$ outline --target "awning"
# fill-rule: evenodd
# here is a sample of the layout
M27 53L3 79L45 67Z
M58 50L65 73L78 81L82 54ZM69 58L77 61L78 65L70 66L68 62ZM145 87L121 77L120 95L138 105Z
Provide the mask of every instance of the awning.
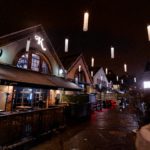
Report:
M64 88L66 90L81 90L83 89L79 87L79 86L72 82L67 80L67 79L62 78L54 76L50 76L49 78L50 82L54 83L55 85L61 88Z
M38 72L25 69L15 67L8 65L0 64L0 84L9 85L25 86L40 87L55 89L62 88L65 90L81 90L81 88L76 85L76 84L64 79L54 76L52 76L44 74Z

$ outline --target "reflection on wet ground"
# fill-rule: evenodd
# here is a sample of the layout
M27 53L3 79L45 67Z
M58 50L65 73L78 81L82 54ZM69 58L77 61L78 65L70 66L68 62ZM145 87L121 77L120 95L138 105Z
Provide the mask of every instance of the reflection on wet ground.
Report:
M104 109L101 111L97 111L92 114L90 121L86 122L81 122L77 124L70 125L66 127L65 131L61 132L57 132L49 139L43 143L41 143L30 149L31 150L134 150L135 148L134 144L135 140L135 133L131 132L138 127L136 115L132 110L133 109L129 107L122 111L120 111L116 108L112 109Z

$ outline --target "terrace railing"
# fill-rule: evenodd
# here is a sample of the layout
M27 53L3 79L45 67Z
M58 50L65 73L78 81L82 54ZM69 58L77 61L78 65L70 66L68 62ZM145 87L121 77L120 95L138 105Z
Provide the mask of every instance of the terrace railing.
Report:
M23 141L23 139L26 139L30 137L35 138L48 133L52 131L53 129L58 128L61 126L64 126L64 118L63 107L61 107L57 106L59 107L54 107L46 109L34 110L19 112L1 113L0 116L0 143L1 147L10 145L16 143L20 141Z

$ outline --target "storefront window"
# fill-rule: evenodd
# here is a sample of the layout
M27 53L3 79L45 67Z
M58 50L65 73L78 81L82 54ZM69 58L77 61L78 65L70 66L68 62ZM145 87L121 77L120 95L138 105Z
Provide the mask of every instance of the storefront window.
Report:
M24 105L24 107L28 106L32 108L41 107L39 108L44 108L46 107L47 91L48 90L43 89L27 88L20 87L16 87L16 91L15 95L16 95L14 103L14 108L20 108L20 106L22 106L21 109Z

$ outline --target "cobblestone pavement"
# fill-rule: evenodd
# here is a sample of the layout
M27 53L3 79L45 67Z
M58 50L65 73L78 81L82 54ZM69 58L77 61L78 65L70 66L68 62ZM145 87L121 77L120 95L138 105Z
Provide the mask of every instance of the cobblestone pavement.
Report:
M116 108L114 109L104 109L101 111L97 111L92 114L90 121L86 122L81 122L81 123L66 127L66 129L62 132L58 132L49 139L48 140L33 147L29 150L135 150L135 145L134 147L135 139L136 134L132 132L132 130L138 128L137 120L136 116L130 107L124 110L120 111L120 110Z

